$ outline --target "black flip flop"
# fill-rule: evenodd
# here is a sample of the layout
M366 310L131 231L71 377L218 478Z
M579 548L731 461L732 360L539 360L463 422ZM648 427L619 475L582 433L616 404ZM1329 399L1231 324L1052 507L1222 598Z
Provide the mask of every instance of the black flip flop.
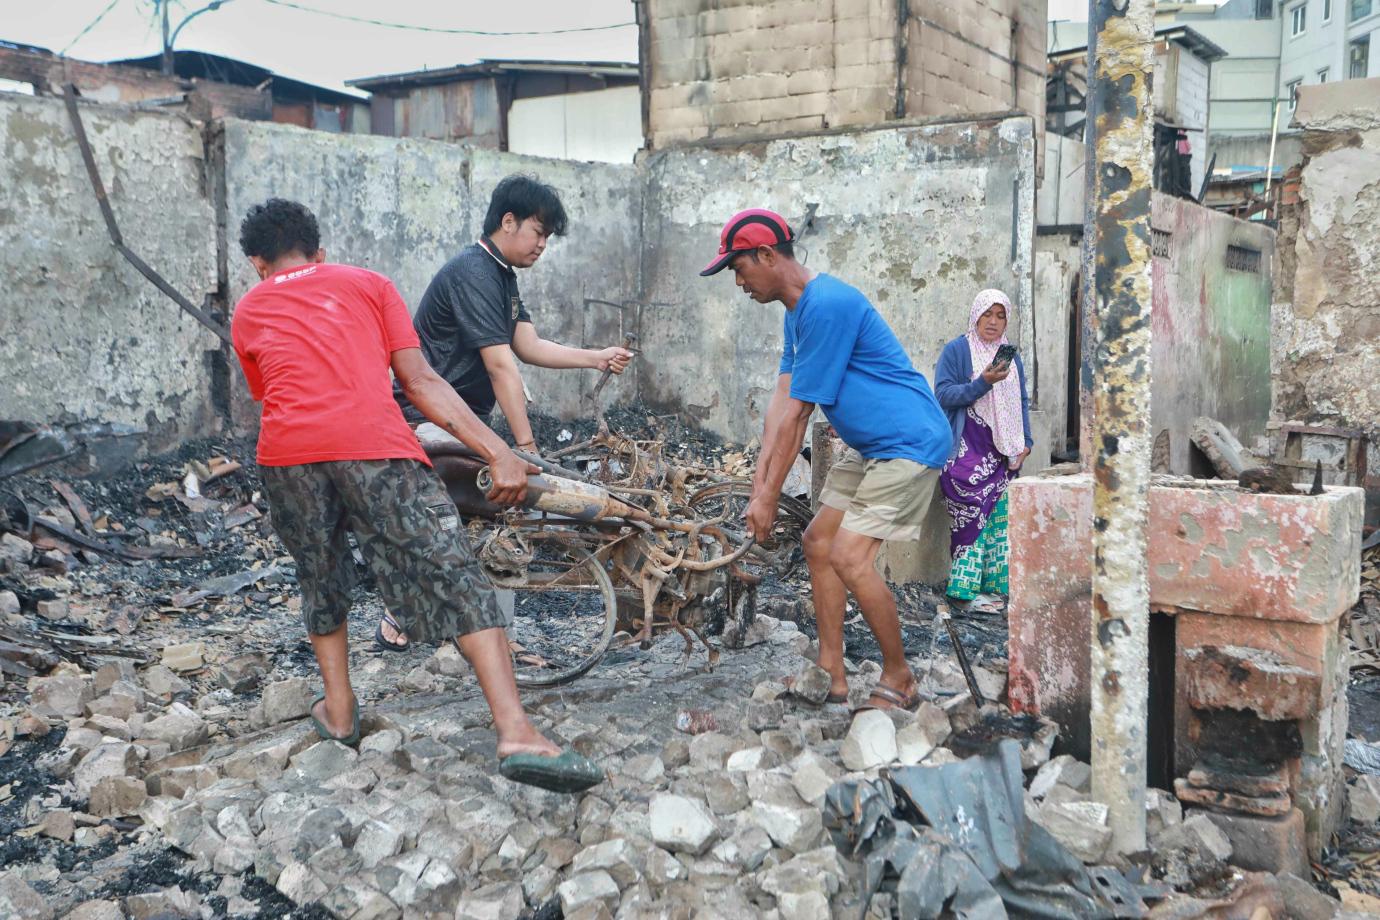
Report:
M384 636L382 629L383 621L387 621L399 634L406 634L385 609L376 630L375 640L379 647L386 651L397 652L406 651L411 642L400 644L388 641Z
M574 751L568 749L555 757L528 753L511 755L501 760L499 766L500 774L511 781L558 793L573 794L582 792L605 781L604 773L591 761Z

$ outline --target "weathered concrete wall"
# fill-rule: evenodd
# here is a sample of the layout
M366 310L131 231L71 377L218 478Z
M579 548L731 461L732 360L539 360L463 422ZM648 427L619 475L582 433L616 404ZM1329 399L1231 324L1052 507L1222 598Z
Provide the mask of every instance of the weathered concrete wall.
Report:
M965 332L972 299L983 287L1002 287L1017 307L1009 335L1025 355L1030 352L1034 149L1030 118L1012 118L794 138L726 147L690 147L654 153L648 158L644 217L642 342L647 351L641 387L647 401L692 414L716 431L744 442L760 433L761 419L774 386L782 344L782 307L758 305L741 295L728 272L703 280L697 273L715 252L724 220L746 207L770 207L797 224L811 202L819 205L811 231L801 238L808 267L836 275L864 292L899 336L919 371L931 378L942 345Z
M414 312L435 271L480 234L491 191L501 178L515 172L535 175L559 189L571 220L567 237L554 239L536 267L519 272L519 284L538 331L545 337L575 346L614 345L629 327L622 305L637 303L640 187L635 167L537 159L427 140L325 134L281 125L227 119L224 124L230 281L229 302L233 305L258 279L238 249L238 224L249 207L274 196L300 200L317 214L329 260L359 265L389 276ZM541 411L568 417L580 411L579 395L593 384L593 371L550 371L524 367L524 379ZM236 424L251 427L256 416L241 395L236 401ZM605 391L605 400L630 397L635 385L633 379ZM586 298L611 301L617 306L585 305Z
M1361 430L1369 439L1373 456L1380 430L1380 292L1375 283L1376 266L1380 264L1380 78L1301 87L1294 123L1302 127L1304 160L1300 188L1301 205L1293 219L1281 223L1294 232L1280 244L1293 255L1293 270L1282 280L1274 311L1275 405L1280 421ZM1366 484L1370 519L1380 516L1380 477L1371 476Z
M1271 273L1275 244L1275 232L1258 222L1242 221L1191 202L1155 192L1152 199L1151 223L1160 247L1168 246L1168 253L1152 259L1153 374L1152 423L1154 434L1170 431L1172 473L1190 474L1190 436L1194 418L1207 415L1221 421L1245 446L1263 448L1270 414L1270 333ZM1243 267L1242 256L1259 264L1252 270Z
M146 447L155 451L215 431L208 356L219 353L220 341L184 313L125 262L110 243L62 100L0 93L0 327L0 417L54 423L107 422L147 429ZM180 118L83 104L81 113L126 243L197 304L216 282L215 222L205 177L201 132Z
M1033 311L1036 323L1033 397L1048 420L1051 450L1064 455L1068 451L1067 438L1071 435L1077 437L1077 427L1070 431L1068 421L1070 371L1077 365L1071 363L1070 338L1076 331L1071 324L1075 321L1075 290L1080 270L1080 247L1067 235L1036 237L1034 256Z
M938 0L768 0L748 3L731 0L653 0L647 4L650 53L649 139L653 148L706 138L763 136L852 125L874 125L899 118L988 114L1018 109L1044 119L1046 0L990 0L956 5Z

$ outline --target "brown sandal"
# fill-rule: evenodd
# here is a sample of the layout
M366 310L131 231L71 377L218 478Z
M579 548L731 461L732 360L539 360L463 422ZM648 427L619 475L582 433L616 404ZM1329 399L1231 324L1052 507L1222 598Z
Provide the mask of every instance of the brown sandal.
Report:
M883 684L877 683L871 691L869 698L876 697L891 703L891 706L884 707L872 705L870 702L854 709L854 714L865 711L872 710L883 711L890 708L898 708L908 711L913 711L923 699L919 692L909 695Z

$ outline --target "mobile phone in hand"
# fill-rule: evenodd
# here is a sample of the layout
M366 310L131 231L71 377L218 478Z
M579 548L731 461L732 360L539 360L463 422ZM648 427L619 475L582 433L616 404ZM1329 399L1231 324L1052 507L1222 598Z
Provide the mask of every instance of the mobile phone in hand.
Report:
M1017 353L1016 346L1009 344L1002 344L998 349L992 363L993 369L998 369L1010 365Z

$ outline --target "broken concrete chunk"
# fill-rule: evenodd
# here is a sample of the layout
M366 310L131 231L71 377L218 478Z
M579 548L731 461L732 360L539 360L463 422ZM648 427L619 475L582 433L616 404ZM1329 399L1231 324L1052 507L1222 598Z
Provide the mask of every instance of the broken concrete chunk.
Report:
M1225 832L1215 825L1207 815L1200 812L1192 815L1183 821L1183 827L1202 848L1216 858L1224 861L1229 860L1233 852L1231 843Z
M122 776L102 779L92 788L88 807L91 814L101 817L119 817L138 814L147 796L145 781L131 777Z
M1050 760L1040 767L1029 787L1030 795L1037 800L1042 799L1058 783L1082 792L1087 792L1090 788L1091 767L1066 753Z
M723 770L729 756L743 747L742 742L716 731L710 731L695 736L690 740L689 751L689 761L693 766L707 770Z
M320 899L328 893L327 887L311 869L302 863L293 863L282 870L277 879L275 885L279 892L298 905L303 905Z
M511 917L520 917L525 911L526 907L520 885L514 882L501 882L483 886L476 890L468 893L458 902L455 914L456 920L504 920Z
M70 606L68 599L64 598L57 598L52 600L44 600L36 602L36 611L39 617L51 621L64 621L69 618Z
M32 543L14 533L7 532L0 536L0 572L18 572L32 560L34 553L34 547Z
M1183 817L1182 806L1176 797L1166 791L1151 788L1147 790L1146 800L1147 838L1152 839L1169 827L1182 823Z
M198 669L203 666L205 649L204 644L200 642L194 642L168 646L163 649L161 660L163 665L176 672L184 672Z
M576 856L569 871L572 877L591 871L602 870L608 873L621 889L633 884L641 877L644 865L643 855L630 840L617 838L586 848Z
M190 691L190 686L171 669L161 664L148 668L143 675L144 688L157 697L164 698L170 698Z
M799 800L787 786L783 794L777 794L754 801L751 808L752 821L769 835L773 842L783 848L797 854L813 849L818 843L823 828L821 814L818 809Z
M14 872L0 872L0 916L17 918L15 920L53 920L54 912L47 900L35 891Z
M854 771L862 771L894 761L898 754L897 732L895 724L886 713L878 710L864 710L856 715L839 751L840 757L847 768Z
M602 871L593 871L574 876L558 887L562 910L566 916L570 916L577 910L591 903L601 903L607 908L617 907L620 891L618 886L609 873Z
M1089 865L1102 862L1112 838L1112 830L1105 826L1107 807L1100 803L1080 802L1060 804L1046 804L1030 817L1042 826L1080 860Z
M32 684L31 705L34 711L45 717L55 717L72 718L84 715L86 706L94 697L91 686L84 678L70 674L62 674L57 676L35 679Z
M660 757L652 754L643 754L628 759L621 768L622 773L637 781L650 784L658 782L665 774L665 766Z
M745 720L746 727L751 731L759 732L780 727L785 717L786 711L785 701L777 699L772 700L750 701L747 705Z
M831 761L812 751L806 751L801 753L794 761L791 782L794 789L801 799L816 808L821 808L828 789L841 775L839 768Z
M170 713L154 719L145 724L139 738L165 742L174 753L206 743L208 731L205 721L197 717L179 713Z
M1380 777L1368 774L1359 774L1354 785L1348 789L1352 821L1353 820L1372 827L1380 819Z
M322 740L292 757L290 761L294 775L321 781L329 780L353 766L360 755L339 741L331 740Z
M38 826L40 834L46 837L63 841L71 841L75 831L75 821L70 811L59 810L46 813Z
M649 805L649 825L653 840L656 844L673 852L700 855L718 838L718 830L702 803L686 797L668 794L658 794L653 797Z
M435 676L423 666L419 665L410 670L401 682L401 686L405 690L422 693L433 691L438 685Z
M377 820L370 819L362 826L352 849L361 858L366 868L373 868L384 860L400 853L404 842L404 836L401 830Z
M1331 920L1341 908L1340 902L1322 893L1311 882L1288 872L1281 872L1276 877L1279 890L1284 900L1287 916L1296 920Z
M232 657L221 663L216 672L217 679L221 686L236 694L250 693L260 686L269 669L266 658L262 653L251 652Z
M119 904L110 900L88 900L78 905L66 914L66 920L125 920L125 915Z
M472 674L473 670L466 659L453 644L448 643L440 646L430 659L424 664L427 670L442 676L453 677L463 677Z
M87 753L77 765L73 773L73 782L81 798L87 798L97 783L108 777L124 777L132 774L138 769L139 757L133 744L122 742L103 742Z
M309 714L311 702L314 696L306 679L299 676L271 683L264 689L262 697L263 716L266 724L271 726L295 719L304 717Z
M429 737L423 737L401 746L394 755L394 761L397 766L427 776L432 776L451 758L458 754L454 749Z
M212 860L223 843L223 839L213 826L210 819L194 804L185 804L171 814L164 829L165 835L174 846L191 856Z
M806 662L789 686L789 693L816 705L824 704L832 686L832 678L829 673L812 662Z
M104 664L95 672L94 681L94 691L96 696L101 696L110 690L111 686L118 681L125 681L133 684L136 679L136 669L134 663L128 659L121 658Z
M1194 420L1189 439L1207 456L1220 478L1235 481L1247 467L1253 465L1241 444L1227 428L1216 420L1209 417L1199 417Z
M21 612L21 607L16 593L11 590L0 591L0 619L6 619L10 617L18 617Z
M952 732L957 733L965 730L978 722L981 717L977 706L970 693L965 691L943 702L941 709L949 721Z
M359 749L361 754L375 752L386 758L392 757L402 743L402 733L395 729L384 729L365 736L362 740Z

